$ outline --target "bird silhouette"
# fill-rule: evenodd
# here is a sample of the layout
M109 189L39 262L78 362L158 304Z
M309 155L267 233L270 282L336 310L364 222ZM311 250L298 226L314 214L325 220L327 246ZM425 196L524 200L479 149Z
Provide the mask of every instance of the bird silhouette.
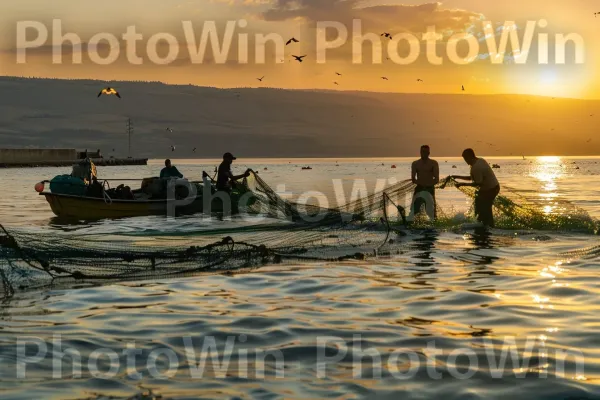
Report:
M385 76L381 77L381 79L386 80L390 80L386 77Z
M102 89L101 92L100 92L97 97L99 97L103 95L115 95L119 98L121 98L121 97L118 91L117 92L114 88L109 87Z
M298 40L293 37L286 42L286 46L292 43L293 41L293 43L297 43L300 41Z
M173 145L171 145L171 151L174 152L175 150L175 146Z
M307 55L299 56L293 55L294 58L299 62L303 62L303 58L307 57L305 56Z
M195 153L197 148L195 146L192 151Z
M600 12L595 12L594 14L595 18L597 15L600 15Z
M335 72L336 75L341 76L343 75L341 73Z
M166 132L167 131L171 133L173 133L173 132L172 128L168 128L170 127L166 128Z
M257 78L258 81L262 82L265 77L265 76L260 77L262 78Z
M392 35L389 33L385 32L381 34L382 37L386 37L390 39L392 39Z
M462 85L462 91L465 91L464 85Z
M338 82L334 82L335 85L339 85Z
M417 82L423 82L423 80L421 79L417 79Z

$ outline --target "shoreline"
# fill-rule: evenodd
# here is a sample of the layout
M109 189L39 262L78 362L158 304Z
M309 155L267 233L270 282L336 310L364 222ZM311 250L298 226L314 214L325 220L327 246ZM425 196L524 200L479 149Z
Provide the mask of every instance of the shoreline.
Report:
M41 161L17 163L0 163L0 168L25 168L48 167L60 167L71 166L82 161L83 160L64 160L62 161ZM100 158L98 159L91 159L96 166L116 166L139 165L148 165L148 158L120 158L106 159Z

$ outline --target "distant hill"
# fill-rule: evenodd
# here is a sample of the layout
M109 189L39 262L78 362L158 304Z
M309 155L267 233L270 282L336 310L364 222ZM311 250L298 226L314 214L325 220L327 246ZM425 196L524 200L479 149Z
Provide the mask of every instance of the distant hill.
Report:
M516 155L525 154L592 155L600 152L600 101L513 95L469 95L393 94L361 92L286 90L278 89L221 89L191 86L178 86L147 82L113 82L109 84L121 92L122 98L96 96L107 83L98 81L38 79L0 77L0 147L73 147L81 149L102 149L104 155L127 156L126 120L130 116L134 126L133 147L135 156L162 158L218 157L227 150L244 157L385 157L417 155L420 144L430 144L435 156L459 156L464 147L474 147L481 155ZM170 145L176 145L176 152L171 152Z

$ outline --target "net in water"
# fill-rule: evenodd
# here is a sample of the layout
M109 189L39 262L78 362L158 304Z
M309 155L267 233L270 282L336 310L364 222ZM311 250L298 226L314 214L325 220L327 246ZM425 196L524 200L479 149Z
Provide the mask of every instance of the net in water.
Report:
M403 181L371 195L335 208L324 208L314 205L296 203L282 198L259 177L254 175L253 192L257 199L242 212L263 217L260 223L205 228L193 233L174 238L115 235L84 235L5 228L0 225L0 289L5 295L19 289L24 290L59 282L117 280L137 280L214 271L226 271L288 261L337 261L351 259L362 260L373 255L398 252L407 229L451 228L456 224L451 213L437 206L437 219L417 218L407 227L406 210L400 205L413 196L415 185L410 181ZM565 201L555 202L551 206L521 195L505 186L496 200L494 211L498 229L572 230L596 234L598 223L584 211ZM456 184L451 178L438 185L438 189L448 190ZM476 189L469 187L459 187L469 197L476 196Z

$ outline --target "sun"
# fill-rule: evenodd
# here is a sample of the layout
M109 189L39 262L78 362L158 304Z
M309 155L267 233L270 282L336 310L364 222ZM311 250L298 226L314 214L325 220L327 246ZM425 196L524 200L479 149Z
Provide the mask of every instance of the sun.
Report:
M539 79L539 83L543 86L548 86L551 90L555 86L558 81L558 75L555 71L551 70L546 70L541 72Z

